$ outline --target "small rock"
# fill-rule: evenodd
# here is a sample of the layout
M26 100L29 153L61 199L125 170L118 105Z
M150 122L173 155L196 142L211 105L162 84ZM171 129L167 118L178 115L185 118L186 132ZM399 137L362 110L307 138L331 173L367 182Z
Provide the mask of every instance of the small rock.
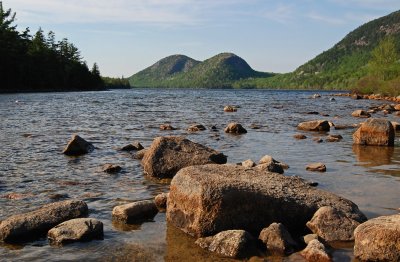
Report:
M310 171L325 172L326 172L326 166L322 163L312 163L308 165L307 164L306 170Z
M328 254L327 253L324 245L316 239L314 239L309 242L306 248L302 251L299 253L309 262L330 262L332 261Z
M363 110L358 110L354 111L351 115L354 117L367 118L371 117L371 115L367 112Z
M158 212L157 207L153 200L142 200L144 201L139 201L127 204L114 207L112 214L112 218L119 221L126 223L130 223L145 220L152 219Z
M136 154L135 153L133 157L136 159L140 160L143 159L143 158L147 151L147 149L141 149L143 150L139 150Z
M118 165L108 164L106 164L102 166L102 171L110 174L114 174L119 172L123 169Z
M246 160L241 163L242 166L247 168L251 168L256 166L256 163L250 159Z
M270 156L268 155L264 155L259 161L259 165L256 167L263 170L266 170L272 172L282 174L284 173L284 169L288 169L289 167L287 164L283 163L280 162L274 159Z
M237 110L237 108L233 106L229 105L228 105L224 107L224 112L236 112Z
M58 245L79 241L89 241L95 239L102 240L104 235L103 230L103 223L95 219L91 218L77 218L62 223L54 227L48 231L48 238L51 244Z
M199 124L194 124L196 125L192 125L186 130L192 132L203 131L207 129L203 126L204 125Z
M169 124L163 124L161 125L160 125L159 129L162 130L175 130L177 129Z
M330 130L330 126L328 121L324 120L314 120L316 121L312 121L304 122L300 123L297 128L300 130L311 131L328 131Z
M218 233L214 236L202 238L197 239L195 243L204 249L208 249L210 251L218 254L224 256L232 258L242 258L246 257L251 247L254 243L254 238L247 232L243 230L229 230Z
M340 135L329 135L326 139L327 142L338 142L342 140L344 138Z
M68 194L64 194L56 193L57 194L53 194L49 195L49 198L53 200L57 200L57 201L61 199L64 199L69 198Z
M305 244L308 245L310 241L315 240L313 239L318 240L318 235L316 234L308 234L304 236L303 235L302 239Z
M310 181L308 184L312 187L316 187L320 184L319 183L314 181Z
M247 133L247 131L241 124L237 123L232 123L228 124L224 131L225 131L225 133L242 134Z
M315 115L319 115L319 112L315 111L308 111L310 112L306 112L306 114Z
M27 193L18 193L12 192L14 193L9 193L2 196L2 198L4 198L12 200L17 200L24 199L28 198L33 197L33 194Z
M361 223L348 217L343 213L333 208L328 206L323 207L319 208L310 221L305 225L315 234L316 234L324 240L328 242L339 241L350 241L354 240L354 231L357 226Z
M358 226L354 232L355 239L354 252L355 257L362 261L400 261L400 213L395 215L385 216L374 218Z
M321 95L317 93L313 95L310 97L314 99L317 98L321 98Z
M121 148L122 151L136 151L144 149L144 148L141 144L141 143L137 141L133 141L132 143Z
M328 100L332 101L336 101L337 100L333 97L332 97Z
M167 202L169 194L170 193L160 193L162 194L158 194L155 198L154 201L156 205L159 210L165 210L167 207Z
M400 104L396 104L394 107L395 112L396 111L400 111Z
M250 125L250 128L256 130L261 129L261 126L253 123L253 124Z
M323 141L320 137L316 137L312 139L314 142L318 143L322 143Z
M73 156L77 156L85 154L93 151L94 150L94 146L79 136L77 135L73 135L71 139L68 143L66 147L64 148L63 153L66 155Z
M362 96L355 94L353 96L352 94L352 99L358 100L364 98Z
M300 139L305 139L308 137L303 134L296 134L293 136L296 140L297 139L302 140Z
M268 251L272 254L281 256L288 255L294 252L295 248L297 244L293 239L290 234L284 226L283 224L279 223L273 223L268 227L263 229L260 234L259 238L265 245Z

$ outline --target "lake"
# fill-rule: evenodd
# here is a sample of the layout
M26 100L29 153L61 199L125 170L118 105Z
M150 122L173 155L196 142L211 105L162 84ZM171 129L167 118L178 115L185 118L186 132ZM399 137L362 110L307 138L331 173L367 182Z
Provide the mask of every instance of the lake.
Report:
M318 183L319 188L333 192L355 202L368 218L400 212L400 136L397 132L394 148L352 146L352 134L356 129L331 130L330 134L339 134L343 136L343 141L333 143L312 141L316 137L326 138L327 134L303 132L296 130L298 123L309 120L326 119L337 125L352 125L366 120L350 116L353 111L388 102L372 100L353 100L348 97L335 97L335 101L330 101L329 92L319 92L323 97L316 99L309 99L315 91L225 90L134 89L99 92L16 94L0 95L0 221L11 215L30 211L58 199L77 198L85 201L89 207L90 216L101 220L104 224L105 240L71 244L61 248L50 246L45 238L21 246L0 244L0 257L7 261L185 261L224 260L202 250L194 244L194 239L165 223L165 213L159 213L153 221L138 225L122 226L111 222L111 212L114 206L138 200L152 198L159 193L168 191L168 181L160 181L144 176L140 163L129 153L117 150L137 139L147 148L156 136L182 135L193 141L209 146L227 155L229 164L251 159L257 161L266 154L291 166L284 174L288 176L299 176ZM69 157L62 154L62 150L73 134L77 134L94 144L96 148L92 153L79 157ZM222 131L228 122L240 122L249 132L239 136L226 134ZM333 252L334 258L344 261L352 261L352 247L340 247ZM306 165L313 162L324 162L327 167L327 173L313 173L305 170ZM119 164L124 170L116 175L102 173L101 166L106 163ZM186 131L187 127L196 123L203 124L208 130L193 133ZM400 122L400 117L379 112L374 116ZM239 106L237 113L227 113L222 110L225 105ZM172 131L161 131L158 126L168 123L179 129ZM308 138L304 140L295 140L293 134L304 133ZM282 261L302 261L297 254ZM209 129L214 125L219 129L217 133ZM250 129L251 125L258 125L260 129ZM321 115L307 114L314 111Z

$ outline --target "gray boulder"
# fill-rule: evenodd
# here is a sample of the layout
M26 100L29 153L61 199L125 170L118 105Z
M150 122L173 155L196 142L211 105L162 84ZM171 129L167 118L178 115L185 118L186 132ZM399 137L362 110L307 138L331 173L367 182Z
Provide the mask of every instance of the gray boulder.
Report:
M9 242L23 242L37 238L47 233L49 229L67 220L86 216L88 213L88 208L85 202L78 200L67 200L65 201L57 202L45 205L38 209L24 214L14 215L4 220L0 224L0 241Z
M63 153L66 155L73 156L77 156L92 152L94 150L94 146L79 136L77 135L73 135L71 139L68 143L66 147L64 148Z
M354 203L331 193L312 187L305 181L298 177L288 177L256 168L247 168L237 165L211 165L193 166L187 167L179 171L171 181L170 192L167 205L167 219L171 224L196 237L209 236L225 230L236 229L242 229L258 235L261 230L274 222L283 223L292 233L302 229L320 207L329 205L341 211L349 217L357 221L365 221L366 217L362 214Z
M78 218L66 221L54 227L48 231L48 238L51 244L58 245L79 241L89 241L95 239L102 240L104 235L103 230L103 223L95 219L91 218Z
M324 245L316 239L314 239L309 242L306 248L302 251L299 253L309 262L331 262L332 260L327 253L327 252Z
M162 178L168 178L172 177L182 168L189 166L215 163L218 164L222 164L226 163L227 159L225 155L205 146L191 141L182 137L156 137L152 144L142 159L142 163L145 173L151 176Z
M313 121L303 122L298 125L297 127L299 130L310 131L329 131L330 129L330 125L328 121L324 120L315 120Z
M242 258L246 257L248 253L255 241L253 237L247 232L243 230L229 230L218 233L214 236L202 238L199 238L195 243L201 247L210 251L218 254L224 256L232 258Z
M158 212L157 207L153 200L144 200L117 206L114 207L112 213L112 219L125 223L130 223L139 222L145 220L152 219Z
M293 253L297 245L297 244L293 239L283 224L279 223L273 223L268 227L263 229L260 233L259 238L265 245L267 249L271 254L276 255L282 256L287 255Z
M377 217L366 222L357 227L354 233L355 238L354 253L355 257L362 261L400 261L400 214Z
M394 140L395 134L393 126L390 121L383 119L378 119L372 118L363 123L357 131L353 135L353 140L354 144L366 145L383 146L394 146Z
M360 222L354 220L348 217L340 211L328 206L325 206L318 209L311 220L306 224L309 229L320 237L324 240L328 242L339 241L354 241L354 231L359 224L360 226Z

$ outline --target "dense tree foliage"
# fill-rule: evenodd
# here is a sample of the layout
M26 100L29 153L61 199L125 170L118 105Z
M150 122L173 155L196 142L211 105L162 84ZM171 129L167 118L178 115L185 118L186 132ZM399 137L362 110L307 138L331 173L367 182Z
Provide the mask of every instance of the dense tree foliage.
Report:
M128 79L123 77L119 78L103 77L102 78L102 79L104 82L105 87L109 89L126 89L131 88L131 86Z
M65 38L60 41L56 42L54 32L50 32L46 35L41 28L32 36L28 27L23 33L17 32L17 27L14 23L16 14L11 11L11 9L5 10L0 0L0 77L1 79L0 92L25 92L48 91L92 90L98 90L103 89L104 84L100 76L100 73L95 63L91 72L85 62L83 61L78 48L71 43Z

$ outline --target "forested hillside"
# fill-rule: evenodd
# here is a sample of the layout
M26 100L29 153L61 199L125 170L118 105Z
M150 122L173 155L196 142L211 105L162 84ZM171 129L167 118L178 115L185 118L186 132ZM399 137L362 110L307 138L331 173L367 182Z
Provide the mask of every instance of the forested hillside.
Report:
M56 41L55 33L50 31L47 34L40 29L32 35L28 27L24 32L18 32L15 22L16 14L10 9L4 9L1 1L0 4L0 56L1 60L0 67L0 93L13 92L61 91L86 90L101 90L105 87L96 63L90 70L82 58L80 52L77 47L65 38L60 41Z

